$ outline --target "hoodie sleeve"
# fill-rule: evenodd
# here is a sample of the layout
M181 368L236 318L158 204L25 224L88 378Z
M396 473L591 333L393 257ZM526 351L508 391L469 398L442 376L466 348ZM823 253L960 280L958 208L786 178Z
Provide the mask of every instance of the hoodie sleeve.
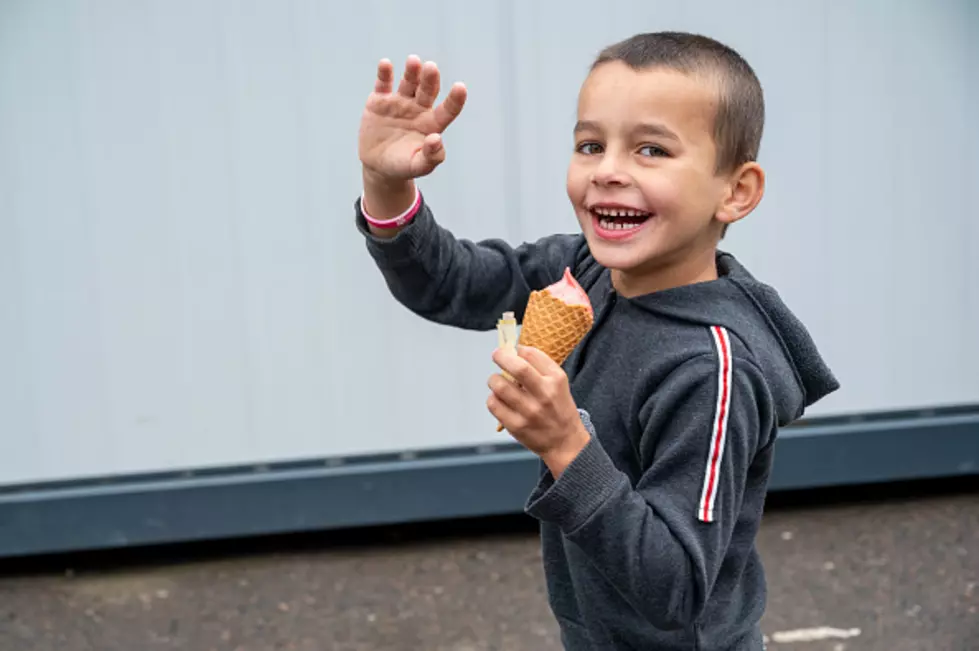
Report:
M680 367L646 401L639 415L643 430L640 448L644 472L634 487L628 476L616 468L604 450L586 412L581 415L593 439L556 480L546 471L528 501L527 512L536 518L556 524L636 610L661 629L684 628L697 621L716 580L741 511L748 474L757 450L767 441L772 417L762 372L751 362L727 354L697 356Z
M531 291L543 288L559 280L566 267L574 269L578 257L583 251L583 239L580 235L562 234L550 236L514 247L499 239L489 239L477 242L459 238L437 223L429 206L423 199L418 214L397 236L388 239L376 237L370 233L358 199L355 203L356 226L365 238L367 248L396 300L413 312L433 322L474 330L491 330L504 311L514 311L519 323L522 318Z

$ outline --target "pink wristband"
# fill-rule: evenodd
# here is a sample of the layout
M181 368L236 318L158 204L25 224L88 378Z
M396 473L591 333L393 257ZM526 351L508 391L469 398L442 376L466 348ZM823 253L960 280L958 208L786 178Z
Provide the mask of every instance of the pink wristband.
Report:
M398 228L405 225L411 221L420 209L421 203L421 194L416 185L416 191L415 198L412 204L406 211L395 217L387 220L379 220L372 217L367 213L363 196L361 197L360 202L361 211L367 223L376 228L383 229L391 229Z

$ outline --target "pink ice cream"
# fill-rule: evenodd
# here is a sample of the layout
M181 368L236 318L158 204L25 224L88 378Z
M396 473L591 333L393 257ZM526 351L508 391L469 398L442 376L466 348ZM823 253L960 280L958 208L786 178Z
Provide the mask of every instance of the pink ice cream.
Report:
M561 280L545 288L545 292L571 306L586 306L590 313L594 312L587 294L571 273L570 268L566 268Z

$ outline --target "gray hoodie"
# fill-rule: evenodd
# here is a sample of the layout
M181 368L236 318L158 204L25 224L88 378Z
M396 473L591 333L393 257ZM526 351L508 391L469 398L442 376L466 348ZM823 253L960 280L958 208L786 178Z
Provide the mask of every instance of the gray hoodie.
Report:
M806 407L839 387L806 330L771 288L757 281L729 254L717 254L719 279L632 298L619 297L611 284L609 272L595 261L582 234L555 235L515 247L497 239L474 242L458 238L437 223L425 201L416 217L397 237L387 240L371 237L357 201L355 207L356 223L393 296L412 312L434 322L471 330L492 330L503 311L514 311L520 320L530 292L556 282L568 267L587 292L595 310L595 326L564 364L581 417L593 439L556 482L544 464L525 510L541 522L543 561L550 604L568 651L758 651L764 647L759 624L767 600L764 573L754 540L762 515L777 429L800 417Z

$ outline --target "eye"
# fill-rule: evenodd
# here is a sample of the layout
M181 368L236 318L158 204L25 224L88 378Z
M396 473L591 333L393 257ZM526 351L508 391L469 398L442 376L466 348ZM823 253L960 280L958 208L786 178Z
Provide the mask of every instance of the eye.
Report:
M576 152L587 155L593 155L601 153L602 148L598 143L592 142L584 142L577 145L575 149Z
M658 146L654 145L647 145L640 148L639 151L642 155L646 156L657 157L668 157L670 156L669 152L662 148Z

